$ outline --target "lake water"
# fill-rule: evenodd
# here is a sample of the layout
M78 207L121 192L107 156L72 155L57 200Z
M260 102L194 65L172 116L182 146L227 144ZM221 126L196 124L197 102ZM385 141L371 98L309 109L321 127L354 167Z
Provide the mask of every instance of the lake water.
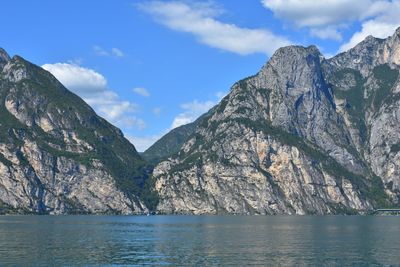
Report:
M235 266L261 265L274 266L400 266L400 217L348 216L179 216L2 216L0 220L0 265L28 266L33 265L45 266L76 265L187 265L214 266L218 265Z

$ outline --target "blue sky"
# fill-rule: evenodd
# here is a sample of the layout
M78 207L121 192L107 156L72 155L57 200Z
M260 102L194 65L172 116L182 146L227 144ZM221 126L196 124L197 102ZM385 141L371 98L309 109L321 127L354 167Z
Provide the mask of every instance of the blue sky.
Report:
M68 88L82 97L102 116L122 129L124 133L141 152L173 127L190 122L216 104L223 95L229 92L231 85L240 79L256 73L278 47L291 44L307 45L316 44L327 58L351 47L369 35L383 38L392 34L400 24L400 1L344 0L328 0L324 1L304 0L254 0L240 1L222 0L206 1L184 0L180 1L104 0L41 0L37 1L5 0L2 4L0 44L11 56L17 54L50 71Z

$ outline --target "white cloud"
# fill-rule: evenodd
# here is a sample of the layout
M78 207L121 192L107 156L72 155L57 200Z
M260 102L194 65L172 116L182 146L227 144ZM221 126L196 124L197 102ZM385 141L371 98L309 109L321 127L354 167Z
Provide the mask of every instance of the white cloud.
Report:
M144 97L149 97L150 95L150 94L147 89L140 87L136 87L138 88L134 88L133 91L135 93L140 95Z
M53 64L46 64L41 67L53 74L62 84L73 92L81 97L100 115L119 127L130 128L134 127L135 128L142 129L146 127L145 122L134 115L134 114L138 109L138 105L128 101L121 100L118 94L108 88L107 81L105 77L99 73L91 69L68 63L57 63Z
M218 102L228 94L225 92L219 91L215 93L216 98L217 96Z
M85 68L74 64L66 63L57 63L53 64L46 64L41 67L50 72L59 80L73 90L78 89L82 93L86 93L101 92L105 90L107 85L106 79L100 74L91 69Z
M208 111L220 101L224 97L228 94L220 91L214 94L215 96L213 97L215 100L202 101L194 100L190 102L182 104L180 107L184 110L180 113L174 118L170 128L163 131L160 134L147 136L126 136L136 148L138 151L143 152L152 145L163 136L171 130L182 125L184 125L194 121L199 117ZM157 116L161 113L161 108L156 106L153 110L153 114Z
M326 59L329 59L335 56L335 55L329 53L325 53L323 54Z
M119 57L123 57L124 55L123 51L118 48L113 48L109 51L97 45L96 44L93 48L94 53L98 56L110 56Z
M105 50L99 46L97 46L97 45L93 47L93 51L94 51L96 55L101 56L109 56L109 53Z
M216 100L212 100L204 101L202 102L197 100L193 100L192 102L185 103L180 106L184 111L177 115L174 119L171 126L171 129L190 123L194 121L199 117L208 111L213 107L219 102L220 102L223 97L227 94L223 92L217 92L215 95L217 99Z
M265 29L257 29L243 28L233 24L223 23L215 18L222 12L219 8L209 3L204 4L175 1L164 2L162 1L150 1L139 5L140 9L150 14L160 23L173 30L184 32L192 34L202 43L212 47L242 55L246 55L254 53L262 53L271 55L277 48L291 44L289 40L283 37L276 35Z
M73 65L81 65L84 61L84 59L80 58L73 58L75 59L68 60L67 63L69 63Z
M345 28L350 24L356 21L363 21L376 16L380 16L388 11L394 3L389 0L327 0L323 1L307 0L261 0L262 4L273 12L275 16L284 20L292 23L296 26L301 28L305 27L310 29L310 35L323 39L329 39L338 41L342 40L341 30Z
M352 48L365 39L367 36L371 35L378 38L385 38L393 34L396 29L400 24L390 24L373 20L366 22L362 24L362 30L353 34L353 35L349 41L341 46L340 49L341 52L346 51Z
M124 54L120 49L116 48L112 48L111 51L112 54L117 57L123 57L124 55Z
M127 113L123 116L117 117L117 118L114 123L116 125L121 125L126 128L135 128L141 130L145 129L147 126L145 122L141 119Z
M311 35L319 38L325 40L331 40L342 41L342 36L340 32L339 33L337 29L331 27L328 27L324 28L314 28L310 29L310 33Z
M160 116L162 110L161 107L154 107L152 111L154 115L158 117L159 116Z
M165 133L159 135L145 136L127 136L126 138L134 145L138 152L143 152L147 149L162 137Z
M170 128L157 135L145 136L126 136L136 148L140 152L144 151L152 145L164 135L174 128L187 124L195 120L202 115L208 111L220 101L226 94L224 91L215 93L216 100L210 100L202 102L197 100L190 102L182 104L181 107L184 111L177 115L174 119L172 123ZM157 116L161 113L161 107L157 107L153 109L153 113Z
M135 147L138 151L143 152L152 145L164 135L174 128L187 124L194 121L200 116L209 110L219 102L221 98L227 94L219 92L215 95L219 96L217 101L212 101L212 100L201 102L197 100L190 102L182 104L181 107L184 111L179 114L174 118L170 128L157 135L145 136L127 136L127 138ZM157 116L161 113L161 108L157 107L153 109L153 113Z
M179 114L175 117L171 126L171 129L190 123L206 112L213 107L216 103L215 101L211 101L199 102L198 100L194 100L194 101L187 103L181 104L181 108L185 110L185 111Z
M381 13L380 15L368 20L364 21L361 26L361 31L354 33L350 40L346 43L341 46L340 49L341 52L345 51L353 47L370 35L379 38L385 38L393 34L400 25L400 15L399 17L400 9L400 1L394 1L388 6L386 6L385 12Z
M326 0L322 1L308 0L262 0L263 5L272 11L276 17L292 22L299 27L315 27L338 25L369 16L373 16L382 11L388 1L358 0Z

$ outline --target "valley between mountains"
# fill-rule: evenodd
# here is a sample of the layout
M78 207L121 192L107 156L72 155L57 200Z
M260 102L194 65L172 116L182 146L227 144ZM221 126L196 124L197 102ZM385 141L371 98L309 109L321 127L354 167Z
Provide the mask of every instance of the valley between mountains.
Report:
M315 46L289 46L278 49L256 75L237 81L222 101L194 122L172 130L141 155L118 129L99 116L80 98L68 90L50 73L18 56L11 57L0 48L0 214L142 214L151 212L165 214L361 214L377 208L399 206L400 195L400 28L387 39L369 37L348 51L326 59Z

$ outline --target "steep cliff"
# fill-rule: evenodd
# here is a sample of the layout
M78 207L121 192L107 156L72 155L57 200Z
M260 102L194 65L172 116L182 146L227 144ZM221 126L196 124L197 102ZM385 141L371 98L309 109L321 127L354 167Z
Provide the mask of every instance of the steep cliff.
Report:
M354 48L327 61L314 46L307 47L291 46L278 49L257 75L240 81L233 86L229 95L225 97L206 119L196 126L194 132L182 146L179 152L157 165L153 174L156 181L156 188L161 198L157 209L162 213L188 213L295 214L362 213L376 207L383 207L398 204L400 194L400 134L400 96L399 68L400 60L400 28L393 36L383 40L369 37Z
M43 214L86 213L116 213L126 214L148 212L144 202L146 195L144 191L147 176L145 164L134 148L123 136L120 130L116 128L100 117L79 97L70 92L49 73L17 56L10 58L4 50L0 49L0 213L39 213Z

